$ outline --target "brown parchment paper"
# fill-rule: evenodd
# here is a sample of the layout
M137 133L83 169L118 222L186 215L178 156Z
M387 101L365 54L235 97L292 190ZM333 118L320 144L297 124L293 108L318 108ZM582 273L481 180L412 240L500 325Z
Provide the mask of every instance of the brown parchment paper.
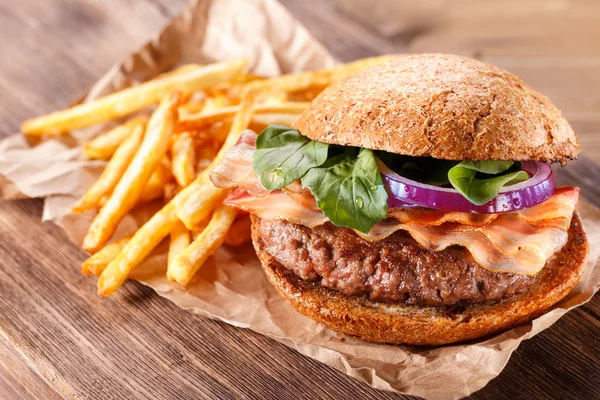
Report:
M547 328L570 309L587 302L600 287L600 210L581 202L578 207L590 240L591 252L583 278L571 293L550 311L530 323L485 340L466 345L448 346L432 349L407 346L393 346L361 342L348 337L341 342L338 335L298 313L282 299L269 284L251 247L233 251L222 247L198 273L191 285L185 289L166 280L166 253L161 247L133 272L132 278L152 287L156 292L191 312L264 334L376 388L421 396L430 399L453 399L465 396L481 388L502 371L512 353L520 343ZM142 48L117 64L98 81L85 97L85 101L149 78L175 65L190 62L203 63L243 56L250 60L252 72L267 75L327 67L334 64L334 60L322 46L275 0L200 0L194 2ZM80 245L93 214L75 215L70 212L71 207L100 173L104 163L85 161L78 143L104 128L96 127L59 140L50 140L33 147L19 134L0 142L0 195L5 199L25 196L45 198L43 218L61 225L73 241ZM131 233L148 217L146 209L122 220L115 238Z

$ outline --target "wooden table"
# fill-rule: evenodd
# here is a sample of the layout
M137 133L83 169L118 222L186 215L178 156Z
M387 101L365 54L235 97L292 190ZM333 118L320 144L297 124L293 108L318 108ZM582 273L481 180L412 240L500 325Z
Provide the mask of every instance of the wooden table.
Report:
M40 223L42 200L3 201L0 212L0 399L109 398L398 398L402 396L377 391L260 335L189 314L136 283L127 283L119 293L105 300L95 295L95 280L81 276L77 269L86 254L68 241L59 227ZM282 1L341 61L387 52L424 51L455 52L488 60L519 75L546 94L563 110L579 135L583 149L581 158L559 173L559 181L582 186L582 197L600 207L600 167L592 161L600 160L600 45L600 3L519 1L515 3L464 1L459 6L443 9L437 1L411 2L354 0ZM21 119L61 108L79 95L115 61L140 45L182 7L185 1L151 0L25 0L0 3L0 101L1 137L16 132ZM478 399L509 398L597 398L600 394L600 295L586 305L569 313L550 329L522 344L500 376L471 398Z

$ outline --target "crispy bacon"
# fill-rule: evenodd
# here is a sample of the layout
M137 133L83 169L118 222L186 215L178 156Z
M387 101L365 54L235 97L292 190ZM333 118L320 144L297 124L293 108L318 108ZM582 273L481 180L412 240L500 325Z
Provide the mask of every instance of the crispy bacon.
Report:
M255 149L256 133L250 130L243 132L237 144L228 150L221 163L214 168L211 172L210 178L214 185L221 188L233 188L238 187L245 190L254 196L259 197L264 197L270 192L261 185L252 169L253 157Z
M545 202L530 208L511 213L495 214L481 214L454 212L419 208L389 208L387 219L375 225L368 234L355 232L368 241L382 240L398 230L407 231L422 247L435 251L454 245L460 245L467 248L478 263L488 270L533 275L545 265L546 261L566 243L568 228L578 199L579 189L574 187L561 187ZM300 182L296 181L281 190L269 191L262 187L252 170L252 160L255 149L256 134L249 131L242 135L238 144L227 153L223 161L211 174L211 179L215 185L220 187L235 188L227 198L225 204L254 214L265 220L287 220L293 223L313 227L329 221L318 208L310 191L303 189Z
M568 188L557 192L541 210L546 210L537 214L528 211L524 219L518 213L484 215L421 209L391 209L389 218L375 225L368 234L355 232L368 241L382 240L398 230L406 230L422 247L435 251L441 250L452 245L459 245L467 247L478 263L488 270L533 275L545 265L546 261L566 243L568 236L566 232L575 207L577 192L576 188ZM277 220L284 219L294 223L312 227L323 224L328 221L321 211L312 209L298 203L281 191L274 191L264 198L257 198L243 191L233 193L224 201L227 205L240 208L256 215L265 220Z
M305 225L310 227L320 225L326 222L327 219L320 210L315 210L301 205L295 201L282 191L279 190L270 192L267 197L261 198L255 197L240 189L236 189L224 200L224 204L229 206L238 208L250 213L255 214L264 219L269 220L277 220L284 219L297 224Z
M319 210L315 199L309 189L302 188L300 181L301 180L297 180L282 189L286 194L299 204L305 207L310 208L314 210Z
M578 187L566 186L557 188L554 194L551 198L544 202L532 207L518 211L517 216L527 222L536 226L545 227L556 227L566 231L569 227L574 208L578 201L580 190Z

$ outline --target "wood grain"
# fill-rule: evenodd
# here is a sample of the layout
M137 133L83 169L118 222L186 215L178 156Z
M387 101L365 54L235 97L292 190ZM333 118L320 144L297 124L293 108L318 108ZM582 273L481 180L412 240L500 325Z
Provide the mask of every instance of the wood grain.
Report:
M62 398L54 389L49 386L44 379L35 373L25 361L21 359L5 343L0 341L0 392L5 400L23 400L35 398L40 399L57 400Z
M79 266L86 254L68 241L63 231L52 224L39 224L41 200L23 200L4 203L0 215L0 258L6 261L0 270L0 314L6 317L0 320L0 329L9 344L62 394L69 398L78 393L85 393L87 398L213 398L248 398L254 392L272 398L295 398L300 392L310 398L332 398L350 389L360 398L378 398L379 392L315 361L298 355L293 351L263 336L206 319L196 317L154 294L152 290L136 283L129 283L115 295L109 298L95 297L95 281L79 275ZM301 388L296 387L298 382L310 383Z
M40 222L42 201L36 199L0 203L0 333L5 345L0 344L0 398L83 398L87 399L172 398L409 398L374 390L260 335L189 314L137 283L127 283L122 291L107 300L95 296L95 281L79 274L79 266L85 254L69 242L60 228ZM182 7L185 0L84 0L76 2L68 0L24 0L0 6L0 25L7 34L0 41L0 88L5 95L0 98L1 137L14 132L22 119L65 106L89 87L113 62L137 47ZM596 296L591 302L569 313L550 329L521 345L513 356L504 372L471 398L586 399L600 394L600 296ZM473 38L476 49L497 48L493 39L503 32L496 26L493 35L485 36L485 24L476 21L482 16L471 10L469 0L452 13L455 27L436 14L421 18L418 10L411 14L405 8L395 11L381 11L381 6L356 8L359 1L371 5L368 0L348 0L343 8L330 0L314 2L287 0L282 1L339 59L348 60L382 53L415 50L415 43L438 43L430 48L442 52L445 40L454 45L454 35L461 35L460 24L479 26L479 36ZM582 41L587 28L575 27L577 43L546 81L538 72L554 66L551 62L532 65L528 60L522 70L538 89L549 88L553 100L584 122L575 129L593 133L585 143L583 158L558 171L559 182L580 185L585 198L600 206L600 167L591 161L599 159L597 150L589 150L586 143L597 143L597 80L579 56L594 52L595 43ZM508 47L501 56L517 65L526 52L518 38L502 42ZM394 16L414 24L396 32L374 15ZM551 51L551 41L541 39L540 55ZM437 42L428 41L428 32L439 32Z

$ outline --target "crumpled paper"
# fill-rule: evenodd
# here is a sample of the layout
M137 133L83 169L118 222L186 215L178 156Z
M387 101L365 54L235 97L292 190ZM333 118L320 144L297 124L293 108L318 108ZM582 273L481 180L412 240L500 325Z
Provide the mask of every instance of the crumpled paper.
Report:
M587 302L600 287L600 246L592 246L584 276L572 292L549 312L529 323L488 339L470 344L428 348L367 343L348 337L341 341L339 335L298 313L278 295L268 282L250 245L234 252L222 247L198 273L192 284L185 288L166 280L166 256L164 248L159 248L132 274L132 278L152 287L158 294L195 313L259 332L368 384L376 388L420 396L430 399L453 399L463 397L483 387L502 371L512 353L521 342L549 327L570 309ZM249 59L252 73L271 75L332 66L335 62L325 49L275 0L197 0L142 48L117 64L100 79L81 101L86 101L147 79L178 64L220 61L242 56ZM61 225L75 243L80 244L93 214L74 215L70 209L100 173L104 163L86 161L78 144L106 127L100 126L59 139L46 141L33 147L19 134L0 141L0 194L3 198L28 197L45 197L43 218ZM591 244L600 242L600 210L581 201L578 207ZM141 210L122 221L114 238L133 232L148 216L148 210Z

